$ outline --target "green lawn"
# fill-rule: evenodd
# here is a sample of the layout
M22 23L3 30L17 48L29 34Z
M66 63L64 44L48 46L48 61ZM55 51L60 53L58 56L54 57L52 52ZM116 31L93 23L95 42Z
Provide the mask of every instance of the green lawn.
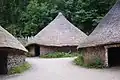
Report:
M8 74L12 74L21 73L29 69L30 69L31 65L27 62L22 65L17 67L15 67L11 69L10 70L8 73Z

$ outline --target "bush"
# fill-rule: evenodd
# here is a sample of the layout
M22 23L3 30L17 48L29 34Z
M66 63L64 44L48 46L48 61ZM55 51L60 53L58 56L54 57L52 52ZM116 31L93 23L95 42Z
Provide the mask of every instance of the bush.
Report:
M77 55L75 54L62 52L56 52L54 53L50 53L43 55L39 56L42 58L58 58L69 57L73 57Z
M84 59L82 55L79 55L74 61L76 65L78 65L83 66L84 64Z
M75 64L78 65L89 68L104 68L104 64L102 60L101 62L101 59L98 57L93 57L93 59L87 64L84 63L84 60L83 55L81 55L77 57L74 61Z
M30 64L26 62L26 63L23 64L23 65L16 67L15 67L11 69L10 70L8 73L8 74L12 74L21 73L29 69L31 66Z
M88 68L104 68L104 64L102 60L101 62L101 59L97 57L94 57L92 61L93 62L91 62L88 64L87 65Z

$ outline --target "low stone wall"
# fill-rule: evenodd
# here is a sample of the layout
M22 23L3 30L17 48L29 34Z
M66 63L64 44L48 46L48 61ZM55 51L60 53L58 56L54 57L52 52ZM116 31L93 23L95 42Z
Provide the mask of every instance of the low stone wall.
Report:
M72 46L60 47L56 47L44 46L40 46L40 55L42 55L55 52L77 52L77 46Z
M40 46L40 55L42 55L55 52L57 51L57 48L48 47L42 46Z
M99 57L104 63L105 65L105 59L106 61L105 56L105 50L104 46L100 46L102 47L92 47L84 49L84 58L85 64L91 63L90 62L94 59L92 58Z
M24 62L25 64L25 56L23 55L8 55L7 62L7 64L8 72L11 68L16 67L22 65Z

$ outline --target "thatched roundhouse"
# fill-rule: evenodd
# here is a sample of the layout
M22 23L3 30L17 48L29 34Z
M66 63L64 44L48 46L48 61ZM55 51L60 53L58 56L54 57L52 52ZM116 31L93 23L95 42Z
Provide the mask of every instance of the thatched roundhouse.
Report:
M27 52L27 51L21 43L14 37L8 32L0 26L0 74L7 74L10 69L14 67L20 66L21 65L25 62L25 58L24 53Z
M90 37L87 37L85 41L81 43L80 44L78 47L79 49L83 49L84 51L84 60L86 64L90 63L93 59L95 57L99 57L104 63L104 64L106 67L111 66L120 65L120 53L119 55L120 51L120 1L117 1L117 2L113 7L101 21L95 29L89 36Z
M34 56L42 55L45 54L55 52L75 52L78 50L76 49L80 41L82 41L88 36L85 34L80 30L72 24L64 17L62 13L59 13L57 17L49 24L41 31L31 40L30 39L26 47L30 53L31 54Z

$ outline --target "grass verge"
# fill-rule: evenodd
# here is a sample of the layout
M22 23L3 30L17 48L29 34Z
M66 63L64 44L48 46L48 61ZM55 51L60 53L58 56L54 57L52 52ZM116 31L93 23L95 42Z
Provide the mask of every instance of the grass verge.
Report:
M78 55L78 53L71 53L59 52L54 52L56 53L51 53L39 56L42 58L59 58L70 57L74 57Z
M90 63L86 64L85 65L83 55L79 55L74 61L75 64L81 66L88 68L97 68L95 69L105 68L103 63L100 58L96 57L92 57L94 58L90 61L88 62Z
M15 67L11 69L10 70L8 73L9 74L14 74L21 73L29 69L30 69L31 65L27 62L22 65L17 67Z

